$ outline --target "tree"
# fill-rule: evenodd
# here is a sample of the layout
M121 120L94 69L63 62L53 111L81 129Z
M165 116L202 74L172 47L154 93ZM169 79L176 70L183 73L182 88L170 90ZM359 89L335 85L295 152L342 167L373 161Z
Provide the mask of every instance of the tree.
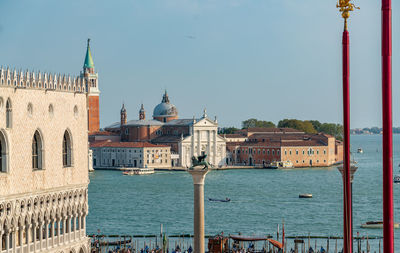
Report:
M307 133L315 133L317 132L314 127L312 123L309 121L303 121L295 119L286 119L279 121L278 126L278 127L283 128L291 128L306 132Z
M310 121L316 131L319 132L320 130L321 125L323 125L317 120L309 120L309 123Z
M260 127L263 128L274 128L276 127L274 123L270 121L256 120L258 119L252 118L247 120L246 120L242 122L242 127L243 129L248 128Z
M223 127L225 128L220 128L219 131L220 134L233 134L240 129L233 127Z

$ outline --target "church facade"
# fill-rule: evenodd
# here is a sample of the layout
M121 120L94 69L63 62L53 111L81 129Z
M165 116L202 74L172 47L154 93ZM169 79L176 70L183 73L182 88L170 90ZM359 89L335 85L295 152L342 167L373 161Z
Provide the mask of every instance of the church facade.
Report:
M139 119L127 121L127 110L123 104L120 114L120 122L117 122L105 128L105 132L119 134L121 142L149 142L155 144L167 145L171 147L171 166L191 167L191 156L207 155L207 161L214 166L222 166L226 164L226 142L224 138L218 135L218 123L216 118L213 120L208 117L205 110L201 118L183 119L178 118L178 109L171 103L167 92L165 90L161 103L156 106L153 111L152 119L147 119L145 110L142 104L139 113Z
M74 78L66 75L53 75L46 73L25 72L0 68L0 231L0 253L37 252L59 252L86 253L90 251L90 241L86 235L86 217L88 213L88 122L88 114L87 103L90 90L89 78L82 76ZM84 67L83 73L91 72L88 68Z

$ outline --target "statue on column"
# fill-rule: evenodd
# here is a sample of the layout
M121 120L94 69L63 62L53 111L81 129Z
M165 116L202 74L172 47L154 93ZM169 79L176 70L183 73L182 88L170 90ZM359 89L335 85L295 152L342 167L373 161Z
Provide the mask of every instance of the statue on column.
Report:
M208 169L210 165L206 160L207 156L207 154L199 156L196 158L194 155L192 158L192 166L188 169L190 170L194 170L198 168L203 166L204 167L200 170L208 170Z

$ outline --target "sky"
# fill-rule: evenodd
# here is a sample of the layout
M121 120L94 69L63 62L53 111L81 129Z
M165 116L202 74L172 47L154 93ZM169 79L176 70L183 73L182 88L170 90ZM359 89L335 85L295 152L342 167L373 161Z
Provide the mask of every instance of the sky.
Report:
M218 117L219 125L240 127L242 121L251 118L276 122L285 118L293 118L326 122L342 123L341 37L343 30L343 22L334 0L128 0L71 0L65 1L43 0L0 0L0 65L45 72L79 75L83 65L87 38L91 38L91 47L96 70L99 75L101 128L120 120L119 112L123 101L127 109L129 120L138 118L139 104L144 103L147 117L151 117L153 109L161 101L163 92L167 89L172 103L176 105L181 118L200 117L205 107L210 118ZM381 126L381 54L380 32L381 12L380 1L374 0L354 1L361 9L352 13L349 23L351 49L351 128ZM400 126L400 92L398 71L400 62L399 47L399 1L393 1L393 126Z

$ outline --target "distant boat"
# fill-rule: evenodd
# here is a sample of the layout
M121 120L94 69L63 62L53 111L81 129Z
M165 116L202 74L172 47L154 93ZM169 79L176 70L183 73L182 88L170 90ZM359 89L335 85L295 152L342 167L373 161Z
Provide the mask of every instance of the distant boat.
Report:
M232 200L230 198L222 199L217 199L209 198L209 201L212 202L229 202Z
M154 169L152 168L138 168L134 169L130 168L129 169L127 168L121 173L124 175L141 175L154 174Z
M361 225L361 228L379 229L381 229L383 228L383 221L369 221ZM394 223L394 228L399 228L399 223Z
M394 178L394 183L400 183L400 175L396 175Z
M362 148L358 148L357 150L357 154L358 153L362 154L363 153L363 149Z
M312 198L312 194L311 194L305 193L307 194L299 194L299 198Z
M289 168L293 168L293 166L292 162L288 161L282 161L278 162L273 162L266 166L264 166L264 168L269 169L276 169Z

